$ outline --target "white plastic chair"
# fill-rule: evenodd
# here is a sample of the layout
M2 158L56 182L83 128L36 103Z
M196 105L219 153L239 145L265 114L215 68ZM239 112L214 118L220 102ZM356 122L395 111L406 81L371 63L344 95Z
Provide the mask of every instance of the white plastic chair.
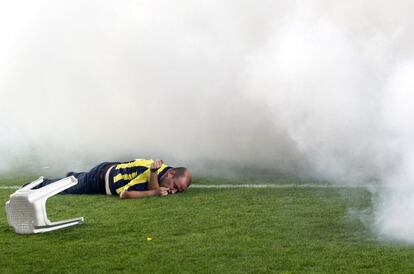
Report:
M46 203L47 199L78 183L76 177L71 176L37 189L31 189L43 182L43 176L21 188L14 193L10 195L10 200L6 202L6 210L8 222L18 234L27 234L47 232L80 224L84 221L83 217L55 222L51 222L47 217L46 208Z

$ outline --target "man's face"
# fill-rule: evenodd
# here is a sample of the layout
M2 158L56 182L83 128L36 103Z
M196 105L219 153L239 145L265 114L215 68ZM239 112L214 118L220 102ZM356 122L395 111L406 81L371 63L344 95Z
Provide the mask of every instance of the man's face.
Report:
M171 194L178 193L176 192L181 192L187 189L189 180L189 174L186 173L184 176L178 177L174 177L172 173L168 173L163 179L160 183L160 186L169 188Z

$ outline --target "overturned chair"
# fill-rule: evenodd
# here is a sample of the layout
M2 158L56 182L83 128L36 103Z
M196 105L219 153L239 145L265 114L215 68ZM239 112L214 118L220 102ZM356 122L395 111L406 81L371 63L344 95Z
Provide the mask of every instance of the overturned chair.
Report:
M14 193L10 195L10 200L6 202L6 210L8 222L18 234L27 234L47 232L80 224L84 221L83 217L53 222L48 219L46 211L46 203L47 199L78 183L76 177L71 176L37 189L32 189L43 182L43 176L36 180L21 188Z

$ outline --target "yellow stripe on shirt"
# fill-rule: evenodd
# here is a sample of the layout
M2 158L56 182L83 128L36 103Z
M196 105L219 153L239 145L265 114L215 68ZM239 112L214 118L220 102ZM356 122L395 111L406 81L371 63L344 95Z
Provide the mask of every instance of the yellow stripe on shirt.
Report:
M123 187L121 187L116 190L118 194L124 190L128 190L131 186L139 184L144 184L148 182L149 174L149 170L148 170L143 173L139 175L139 176L132 180L126 185Z
M150 168L151 164L154 162L151 158L151 160L141 159L137 159L133 161L127 163L119 164L114 168L116 169L120 169L129 168L137 166L141 166L145 167Z

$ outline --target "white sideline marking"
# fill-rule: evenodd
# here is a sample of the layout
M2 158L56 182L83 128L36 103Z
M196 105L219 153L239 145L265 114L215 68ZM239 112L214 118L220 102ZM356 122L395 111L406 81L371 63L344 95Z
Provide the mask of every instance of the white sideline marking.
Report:
M20 186L0 186L0 189L16 189L20 188Z
M210 185L198 184L194 184L189 187L192 188L200 188L205 189L209 188L216 189L220 189L225 188L223 189L238 188L355 188L368 187L366 186L337 185L317 184L232 184Z

